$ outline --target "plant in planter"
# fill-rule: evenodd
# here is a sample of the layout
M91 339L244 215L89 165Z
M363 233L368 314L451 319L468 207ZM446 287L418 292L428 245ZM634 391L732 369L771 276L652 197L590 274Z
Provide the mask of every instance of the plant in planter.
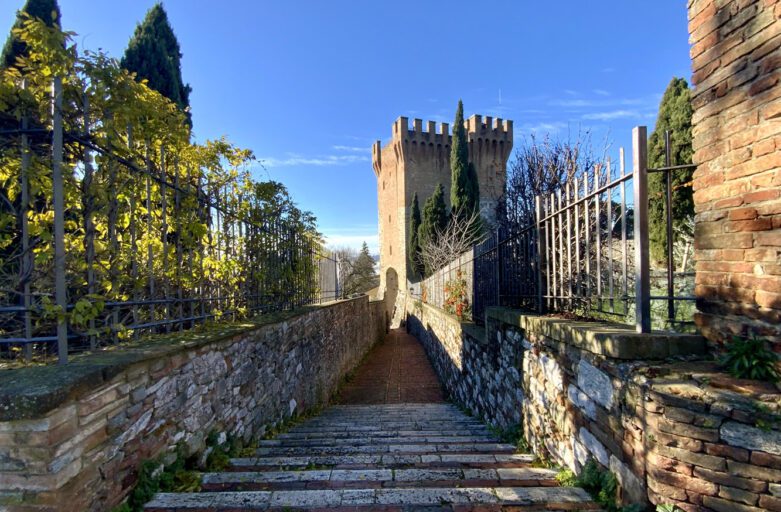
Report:
M455 279L451 280L444 284L445 300L444 308L447 313L456 315L459 320L467 319L471 317L470 305L467 295L467 282L462 271L457 270Z

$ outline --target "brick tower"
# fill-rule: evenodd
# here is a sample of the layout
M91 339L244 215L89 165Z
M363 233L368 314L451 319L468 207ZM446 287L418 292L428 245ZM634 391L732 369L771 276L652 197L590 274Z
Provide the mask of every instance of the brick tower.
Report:
M407 256L408 224L413 193L417 193L421 209L425 201L434 191L439 182L443 185L449 208L451 173L449 164L451 137L448 123L441 123L437 132L435 122L428 121L424 132L422 119L414 119L412 130L408 124L408 118L400 117L393 123L391 140L384 148L378 140L372 147L373 167L377 180L379 220L381 292L392 294L388 301L391 308L398 289L407 290ZM512 121L474 115L465 121L469 160L474 164L478 177L481 211L489 226L494 223L496 205L504 190L506 179L506 164L513 145Z

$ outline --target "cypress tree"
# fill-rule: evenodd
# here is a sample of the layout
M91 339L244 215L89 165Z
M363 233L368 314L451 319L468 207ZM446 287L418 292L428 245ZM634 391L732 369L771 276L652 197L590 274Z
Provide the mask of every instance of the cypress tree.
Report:
M692 162L692 108L690 100L690 91L686 80L674 77L665 91L660 104L655 128L649 138L648 150L649 168L665 167L665 131L670 131L671 165L686 164ZM667 242L665 196L666 192L665 173L652 173L648 175L649 198L649 242L651 259L656 264L665 263ZM674 233L682 233L688 230L686 221L694 215L693 193L690 185L694 170L671 171L671 178L673 191L671 200Z
M181 74L181 53L178 41L169 22L167 14L162 5L158 2L147 13L144 20L137 26L121 61L122 67L135 74L138 80L147 80L150 88L157 91L168 98L182 110L187 113L188 123L192 123L189 111L189 95L192 89L188 84L184 84Z
M441 184L438 184L433 194L426 201L424 205L422 221L419 227L418 234L418 241L420 248L424 247L428 243L437 241L438 234L442 233L447 228L448 220L447 208L444 199L444 190ZM436 269L424 268L427 275L431 274Z
M361 250L352 266L352 270L346 278L345 283L345 291L349 294L366 292L377 286L379 282L378 277L374 268L375 263L369 252L366 242L364 242Z
M408 274L412 278L420 277L423 272L418 256L420 251L420 247L418 235L418 231L421 224L421 214L418 201L417 193L414 193L411 206L411 210L409 222L407 254Z
M34 18L39 18L48 26L61 25L60 19L61 13L57 0L27 0L24 6L17 14L18 15L12 29L17 29L22 28L23 22L22 13L27 14ZM0 62L1 68L8 68L15 65L17 57L26 55L27 50L26 43L20 40L11 33L7 39L4 45Z
M450 196L452 213L461 217L468 217L474 212L479 210L479 188L475 168L468 160L468 151L463 112L463 103L459 99L453 129L450 163L451 169L451 185Z

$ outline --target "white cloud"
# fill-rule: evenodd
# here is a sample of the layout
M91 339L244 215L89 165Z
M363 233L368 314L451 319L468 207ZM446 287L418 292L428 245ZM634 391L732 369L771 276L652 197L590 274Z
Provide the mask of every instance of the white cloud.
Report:
M594 88L593 93L602 96L610 96L610 93L607 91L603 89L595 89Z
M331 148L337 151L356 152L362 153L366 153L370 151L370 147L358 146L335 145Z
M285 158L267 157L258 159L262 164L270 168L276 167L297 166L337 166L370 161L370 157L362 155L326 155L311 157L295 154L288 154Z
M638 111L632 110L625 110L616 110L604 112L591 113L583 115L583 119L588 120L593 120L606 121L623 118L639 118L643 116Z
M323 229L323 234L327 247L343 247L345 246L360 250L365 241L371 254L375 254L379 253L379 237L377 232L356 233L351 230L343 230L337 229L333 230Z
M564 122L541 122L539 123L523 125L514 131L514 138L521 138L528 134L535 134L539 132L554 134L567 127L569 125Z

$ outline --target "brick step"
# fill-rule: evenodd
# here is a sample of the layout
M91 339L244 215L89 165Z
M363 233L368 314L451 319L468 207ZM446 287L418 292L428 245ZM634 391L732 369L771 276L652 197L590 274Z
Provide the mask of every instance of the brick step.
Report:
M286 467L301 468L309 466L354 466L359 465L383 468L396 467L425 464L429 465L444 464L507 464L512 466L522 464L528 464L534 460L534 456L526 454L486 453L460 454L455 453L444 453L440 454L378 454L337 456L339 455L314 455L300 456L235 458L230 460L231 468L262 467Z
M372 507L375 511L377 506L428 506L489 505L538 507L533 510L596 510L588 493L578 488L550 487L478 487L474 488L421 488L363 489L294 490L192 493L159 493L145 507L146 512L158 512L174 510L201 511L226 510L313 509L343 507Z
M276 446L258 448L255 453L259 456L301 456L309 454L318 455L331 455L393 454L417 454L493 452L504 453L513 453L516 448L512 445L501 443L459 443L455 444L435 443L382 444L368 444L337 446L324 446L312 447L306 446L290 447Z
M516 468L484 469L439 468L425 469L334 469L299 471L233 472L204 474L202 478L203 490L266 490L292 488L308 489L353 488L364 486L368 488L395 487L470 487L528 486L555 485L556 471L541 468L520 467Z
M359 431L323 432L301 432L291 431L276 435L274 439L316 439L320 438L333 439L344 439L369 436L373 438L384 437L429 436L435 437L442 436L478 436L493 435L487 428L471 428L470 429L448 430L375 430L367 432Z
M496 444L502 442L498 439L490 436L418 436L410 435L408 436L382 437L363 437L357 436L331 439L324 437L305 439L278 438L271 440L263 440L259 442L259 447L311 447L365 445L374 444L378 445L393 444L411 444L424 443L447 444L482 443L491 443Z

